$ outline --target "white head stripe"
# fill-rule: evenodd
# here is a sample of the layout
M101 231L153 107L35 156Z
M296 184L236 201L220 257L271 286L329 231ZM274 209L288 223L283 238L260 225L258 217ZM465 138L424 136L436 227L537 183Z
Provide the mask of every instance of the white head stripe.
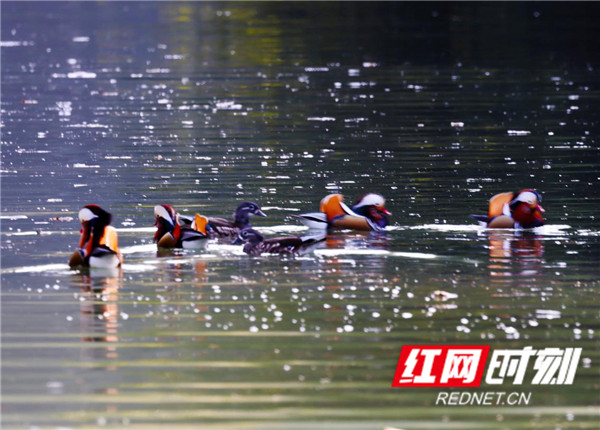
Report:
M89 208L84 208L79 211L79 218L80 222L89 221L94 218L97 218L97 214L96 216Z
M353 207L357 207L355 208L366 206L374 206L381 207L385 206L385 200L382 196L377 194L369 193L362 198L358 204Z
M158 205L154 207L154 215L162 218L166 220L170 223L172 224L174 220L171 219L171 216L167 210L162 205Z
M527 191L519 194L515 200L517 201L524 202L531 204L537 202L537 197L533 192Z

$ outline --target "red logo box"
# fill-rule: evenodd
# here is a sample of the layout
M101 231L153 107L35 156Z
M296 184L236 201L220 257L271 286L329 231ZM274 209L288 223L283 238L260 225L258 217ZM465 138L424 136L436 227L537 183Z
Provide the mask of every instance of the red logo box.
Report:
M440 346L424 345L406 345L402 347L393 382L391 387L479 387L482 379L490 346L460 345L449 346L445 345Z

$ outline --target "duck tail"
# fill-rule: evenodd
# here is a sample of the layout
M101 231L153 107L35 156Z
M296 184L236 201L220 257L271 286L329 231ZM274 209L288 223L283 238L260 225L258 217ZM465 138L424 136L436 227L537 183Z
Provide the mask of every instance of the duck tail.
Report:
M328 226L327 215L322 212L315 212L311 213L307 213L299 215L290 215L295 219L299 221L310 229L316 229L325 230Z
M320 234L316 234L318 235L309 235L300 237L301 240L303 245L307 245L317 243L325 240L326 239L326 235Z
M476 220L480 222L487 223L488 219L488 217L487 215L483 215L471 214L470 217L471 218Z

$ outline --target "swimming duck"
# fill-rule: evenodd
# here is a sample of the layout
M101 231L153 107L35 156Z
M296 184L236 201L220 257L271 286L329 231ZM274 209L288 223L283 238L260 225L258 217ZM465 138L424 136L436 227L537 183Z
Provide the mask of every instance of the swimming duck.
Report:
M101 268L115 268L120 266L122 262L122 257L118 245L118 236L115 228L110 225L112 219L112 215L97 205L92 204L84 206L80 211L78 215L82 226L81 232L81 236L78 248L71 257L69 263L70 267L85 266Z
M255 215L263 217L268 216L261 211L260 207L255 202L244 202L238 206L233 216L233 222L223 218L213 217L207 217L208 231L209 237L229 237L238 235L242 229L251 228L250 220L250 216ZM188 224L192 221L186 217L181 217L181 223Z
M179 216L173 207L167 204L154 206L154 213L156 220L155 225L157 230L154 236L154 240L159 248L199 248L205 246L206 243L204 239L208 238L208 227L206 218L199 215L195 216L189 227L180 225Z
M471 217L477 220L488 228L513 229L527 229L537 227L544 225L544 220L541 214L546 211L540 206L541 196L536 190L530 189L525 189L516 193L508 192L497 194L492 197L489 202L489 206L488 215L471 215Z
M320 212L316 212L293 216L310 228L335 228L346 229L383 231L388 223L387 216L392 215L385 207L385 198L379 194L369 193L360 198L351 208L346 205L341 194L331 194L322 199L320 203Z
M307 252L309 248L325 239L325 235L315 236L298 237L294 236L280 237L266 239L257 231L251 228L247 228L242 230L232 244L238 244L245 243L243 250L246 254L253 255L259 255L263 253L280 254L290 254Z

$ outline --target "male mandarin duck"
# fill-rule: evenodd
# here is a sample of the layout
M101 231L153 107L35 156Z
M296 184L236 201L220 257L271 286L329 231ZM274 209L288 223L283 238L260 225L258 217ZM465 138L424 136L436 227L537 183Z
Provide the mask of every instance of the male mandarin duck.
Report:
M154 240L159 248L198 248L203 247L206 243L204 239L208 239L208 232L207 219L197 214L189 227L181 226L179 216L173 207L167 204L154 206L155 224L157 230L154 236Z
M250 220L250 216L255 215L263 217L268 216L263 213L258 205L253 202L244 202L238 206L233 216L233 222L223 218L211 217L207 217L208 231L209 237L226 237L237 236L241 230L251 227ZM181 222L184 224L189 224L192 220L182 217Z
M383 231L388 224L387 216L392 214L386 209L384 197L378 194L368 193L360 198L351 208L346 205L341 194L331 194L322 199L320 203L320 212L307 213L294 217L310 228L335 228L373 231Z
M293 236L270 238L266 239L257 231L250 228L242 230L232 244L238 244L245 243L243 250L246 254L253 255L259 255L263 253L278 254L288 254L303 253L309 251L311 247L326 239L325 235L300 237Z
M516 193L510 192L502 193L494 195L490 200L489 205L488 215L471 215L471 217L481 222L488 228L511 229L526 229L544 226L544 220L541 214L546 211L540 206L541 196L536 190L530 189L525 189Z
M90 204L85 206L79 212L79 219L82 225L80 242L77 249L73 254L69 262L70 267L85 266L103 268L115 268L120 266L122 262L122 257L118 245L118 236L115 228L110 225L112 219L112 215L97 205Z

